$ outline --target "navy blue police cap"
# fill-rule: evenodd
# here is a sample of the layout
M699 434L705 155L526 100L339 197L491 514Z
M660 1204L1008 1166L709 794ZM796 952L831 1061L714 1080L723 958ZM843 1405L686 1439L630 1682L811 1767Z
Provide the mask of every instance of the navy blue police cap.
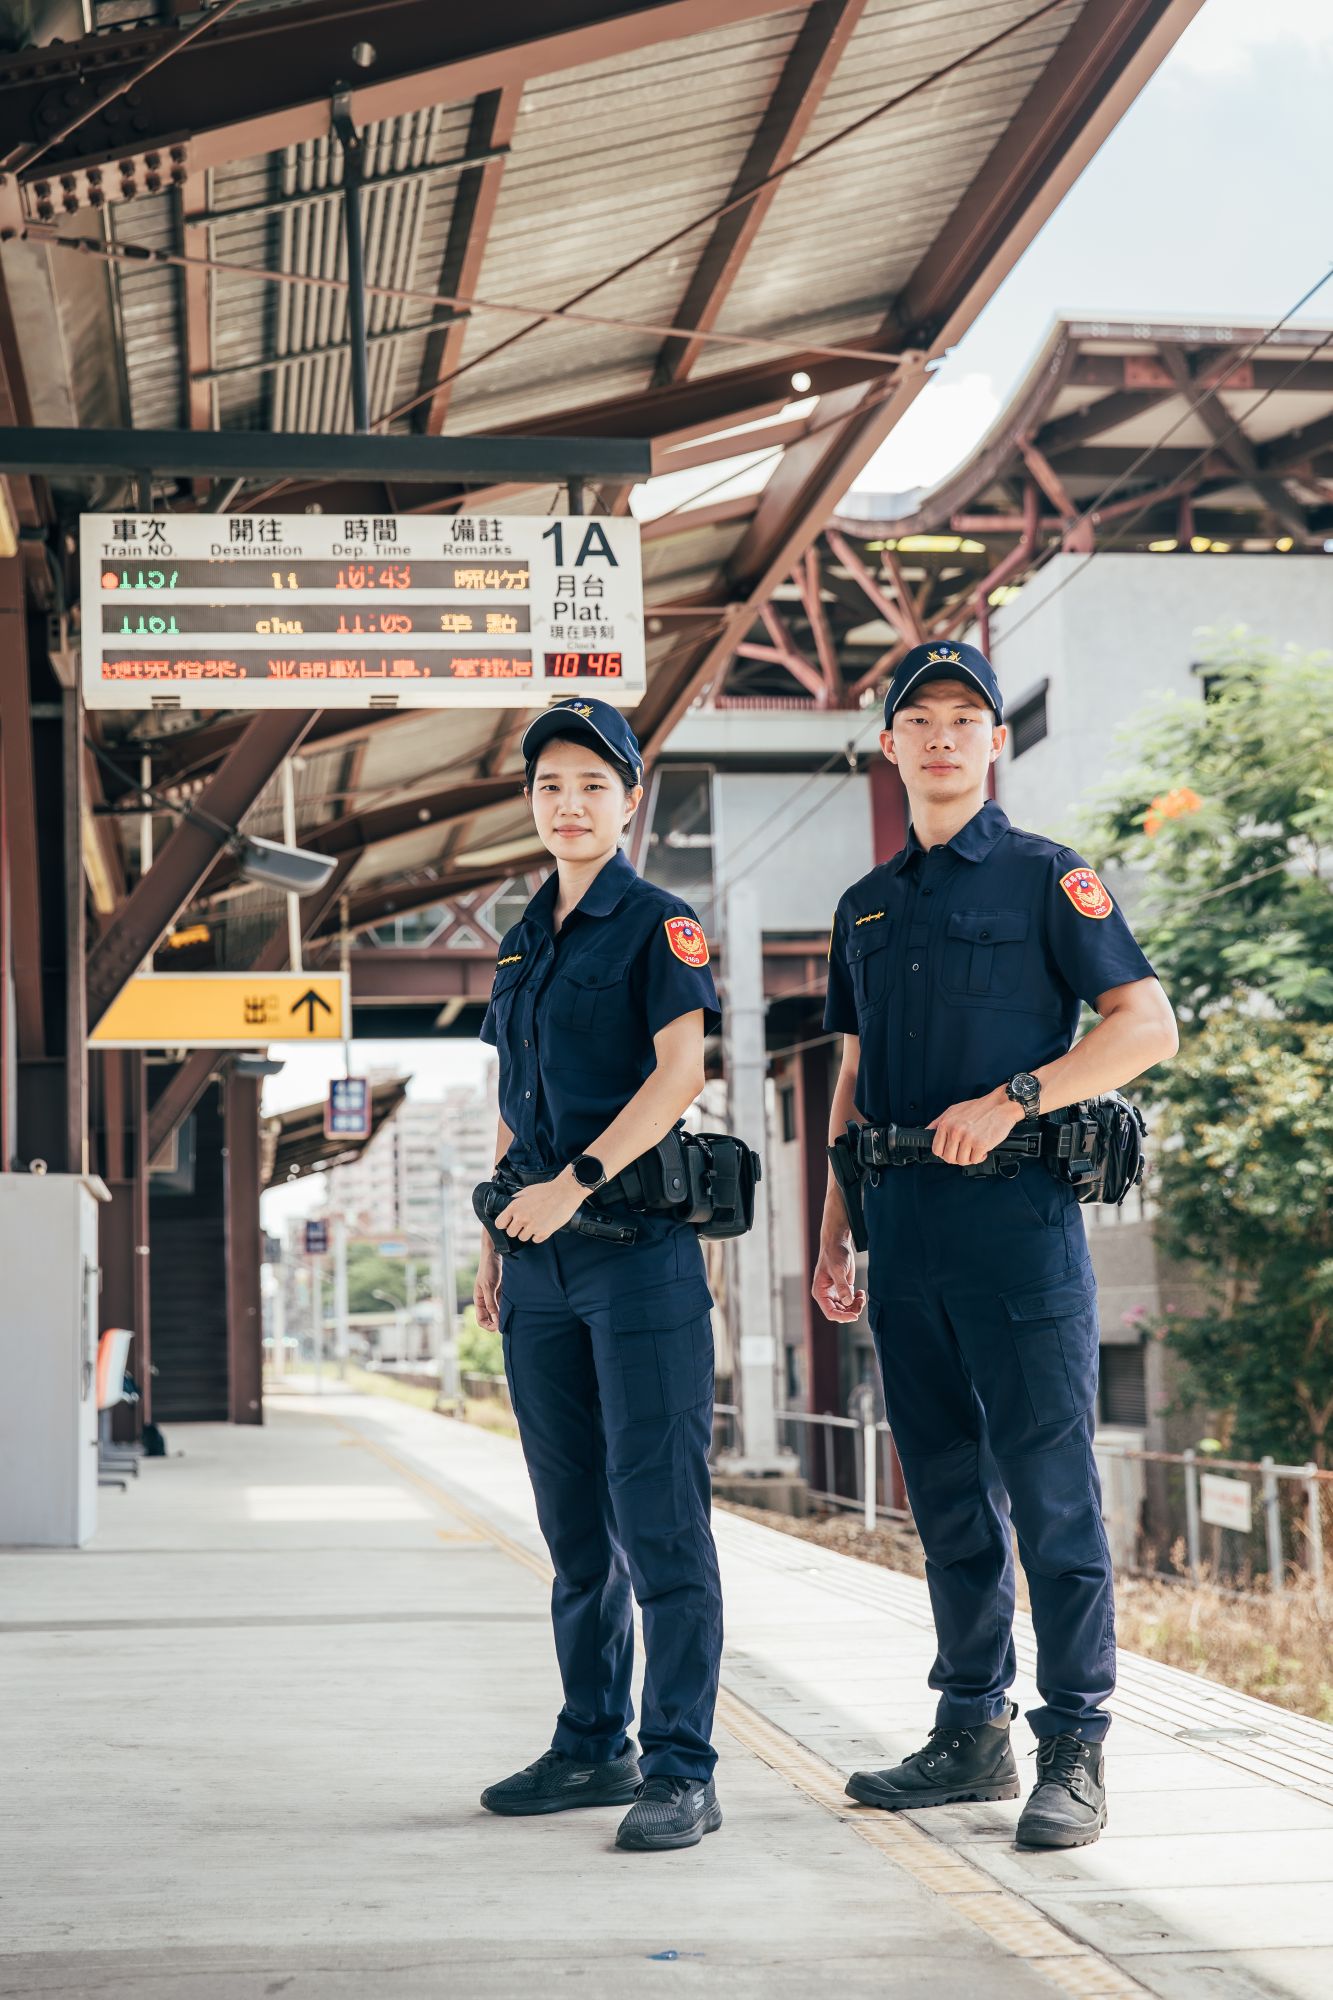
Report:
M884 726L890 729L895 711L914 691L933 680L953 680L972 685L994 711L996 724L1003 722L1003 702L995 672L988 659L978 648L963 642L923 643L911 649L899 664L889 684L884 705Z
M527 727L521 741L521 752L525 765L530 767L542 745L555 737L571 737L588 742L593 748L608 752L632 772L634 785L642 781L643 761L639 743L624 714L608 702L593 697L573 696L560 701L537 716Z

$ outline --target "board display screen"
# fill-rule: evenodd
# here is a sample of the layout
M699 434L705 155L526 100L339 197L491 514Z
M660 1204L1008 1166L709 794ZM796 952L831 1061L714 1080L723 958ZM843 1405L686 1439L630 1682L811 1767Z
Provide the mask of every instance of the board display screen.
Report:
M623 517L203 516L85 515L81 520L83 676L88 707L254 708L278 706L539 706L551 691L596 690L616 702L636 702L645 685L639 525Z

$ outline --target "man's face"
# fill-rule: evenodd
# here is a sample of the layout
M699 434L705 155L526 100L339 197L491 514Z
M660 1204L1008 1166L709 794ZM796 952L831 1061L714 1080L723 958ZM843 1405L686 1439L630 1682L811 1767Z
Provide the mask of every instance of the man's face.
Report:
M899 768L910 795L931 803L944 804L974 795L985 783L988 767L999 754L1008 732L995 724L994 712L975 688L964 682L936 679L915 690L895 711L891 729L882 731L880 741L885 754Z

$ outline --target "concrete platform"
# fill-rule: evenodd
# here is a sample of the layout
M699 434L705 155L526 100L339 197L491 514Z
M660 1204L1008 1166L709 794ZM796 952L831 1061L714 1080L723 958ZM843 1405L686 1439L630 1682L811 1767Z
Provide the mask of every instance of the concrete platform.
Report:
M0 1995L301 1996L526 1995L537 1982L576 1981L589 2000L656 1993L912 1995L1018 2000L1037 1994L1327 1995L1333 1985L1333 1795L1333 1731L1132 1660L1112 1742L1112 1829L1098 1847L1062 1857L1017 1855L1010 1840L1017 1807L967 1807L902 1818L860 1811L841 1795L843 1771L912 1746L928 1716L929 1615L922 1586L727 1515L719 1516L730 1643L719 1735L724 1831L688 1853L654 1858L614 1852L615 1812L512 1823L480 1812L478 1790L544 1747L559 1696L546 1612L546 1569L522 1461L513 1443L382 1398L276 1397L265 1430L180 1426L128 1494L103 1494L103 1529L88 1552L0 1554L0 1689L9 1740L0 1803ZM1180 1732L1206 1726L1258 1731L1198 1745Z

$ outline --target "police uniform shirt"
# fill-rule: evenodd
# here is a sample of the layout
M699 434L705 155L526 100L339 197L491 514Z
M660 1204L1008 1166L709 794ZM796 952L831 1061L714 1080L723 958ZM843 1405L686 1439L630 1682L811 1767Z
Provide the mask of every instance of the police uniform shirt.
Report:
M1092 869L1069 847L1013 827L1000 807L990 800L947 844L925 852L913 831L902 851L851 886L837 905L830 942L825 1028L861 1037L856 1109L871 1124L926 1125L954 1104L982 1096L1021 1070L1031 1071L1065 1054L1073 1044L1083 1002L1154 973L1122 914Z
M501 1117L515 1137L508 1156L515 1165L537 1172L560 1167L592 1146L657 1065L653 1036L683 1014L703 1009L705 1034L716 1032L721 1020L703 929L687 903L640 878L621 851L600 870L556 935L552 926L559 879L553 872L500 944L492 996L479 1036L500 1051L499 1108Z

